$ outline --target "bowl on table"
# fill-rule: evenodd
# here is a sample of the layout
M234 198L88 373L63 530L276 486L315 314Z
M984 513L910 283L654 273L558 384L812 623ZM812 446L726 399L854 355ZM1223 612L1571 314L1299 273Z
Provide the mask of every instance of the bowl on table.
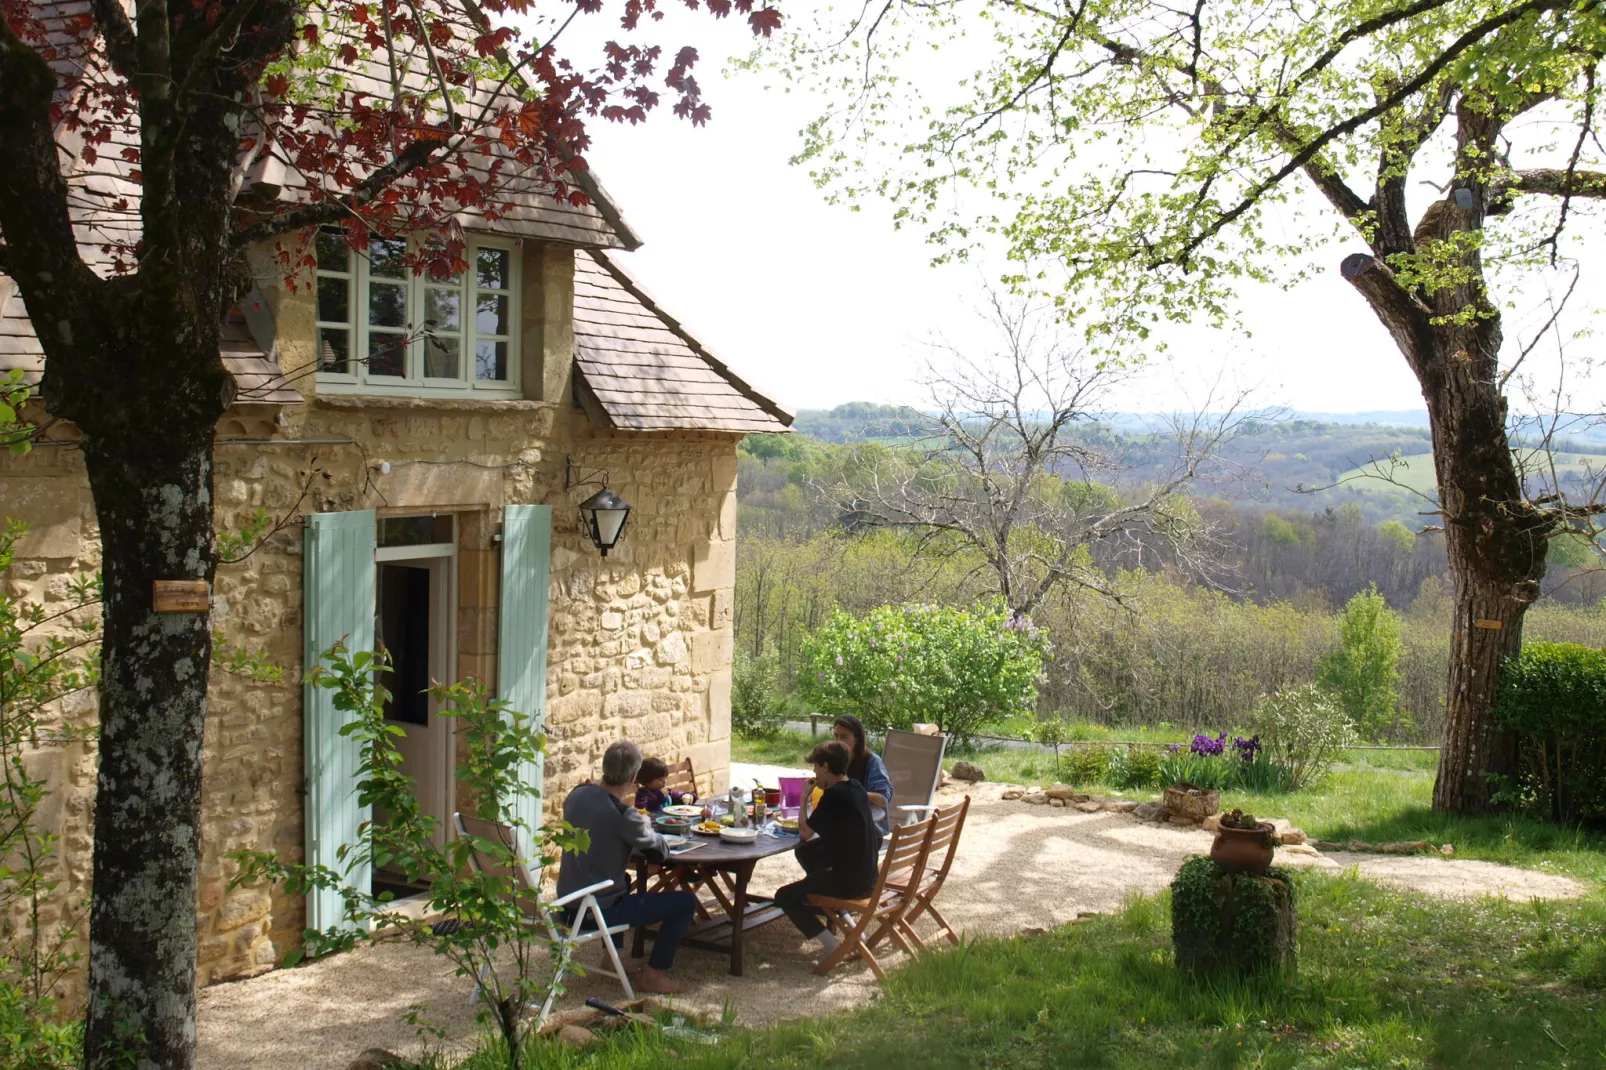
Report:
M719 834L722 839L732 843L749 844L755 842L758 836L758 830L750 828L722 828Z
M690 823L687 819L671 815L658 817L655 823L656 829L665 834L684 834L690 829Z

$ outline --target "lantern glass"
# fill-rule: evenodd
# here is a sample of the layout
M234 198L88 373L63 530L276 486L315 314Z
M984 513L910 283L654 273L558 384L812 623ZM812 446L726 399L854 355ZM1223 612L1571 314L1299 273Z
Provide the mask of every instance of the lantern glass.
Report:
M632 507L606 487L579 505L581 516L588 535L604 558L621 536Z

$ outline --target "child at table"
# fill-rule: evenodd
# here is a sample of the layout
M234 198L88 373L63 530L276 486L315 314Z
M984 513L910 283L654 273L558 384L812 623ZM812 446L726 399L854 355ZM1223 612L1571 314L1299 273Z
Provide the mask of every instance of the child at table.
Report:
M635 802L636 808L652 812L661 811L664 806L695 803L697 798L695 792L673 793L666 790L668 767L662 759L650 757L643 759L636 781L638 786Z

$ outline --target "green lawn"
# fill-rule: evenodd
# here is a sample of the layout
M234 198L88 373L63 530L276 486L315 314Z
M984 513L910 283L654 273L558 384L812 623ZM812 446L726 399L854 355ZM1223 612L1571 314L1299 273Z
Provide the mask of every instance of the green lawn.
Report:
M1606 906L1597 899L1565 904L1453 903L1400 894L1351 878L1307 874L1299 878L1300 937L1298 975L1288 982L1196 982L1178 974L1171 961L1167 897L1135 899L1119 914L1062 928L1046 936L981 941L926 957L894 973L882 998L852 1013L828 1015L752 1032L711 1026L721 1042L708 1048L638 1030L580 1054L541 1041L531 1064L544 1067L655 1068L667 1061L690 1068L875 1068L1112 1068L1402 1068L1587 1067L1606 1063ZM468 1065L482 1069L495 1065L487 1058Z

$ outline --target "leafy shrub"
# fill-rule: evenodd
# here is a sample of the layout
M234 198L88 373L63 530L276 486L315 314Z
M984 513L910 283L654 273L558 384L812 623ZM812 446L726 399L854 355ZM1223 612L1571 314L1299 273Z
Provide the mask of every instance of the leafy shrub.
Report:
M26 989L25 984L5 978L22 976L26 970L22 965L0 960L0 1066L23 1068L27 1070L70 1070L80 1065L82 1037L81 1022L60 1023L41 1013L41 1004Z
M1208 790L1225 790L1236 786L1238 771L1234 762L1219 756L1208 756L1179 748L1167 753L1161 761L1161 783L1165 785L1181 782Z
M1162 756L1151 748L1129 747L1118 749L1112 753L1107 776L1110 783L1121 789L1150 789L1160 786L1162 777Z
M1522 762L1518 783L1502 786L1501 801L1563 822L1606 820L1606 651L1575 644L1536 642L1525 644L1519 654L1505 661L1493 714L1495 724L1519 736Z
M77 1065L79 1032L53 1024L65 1013L54 994L58 982L82 963L77 907L66 902L59 878L60 839L44 815L52 805L50 787L32 759L43 749L59 748L94 738L94 730L66 723L57 712L62 698L95 691L99 677L99 630L92 608L101 595L98 576L73 577L65 591L66 599L49 607L0 593L0 1066L52 1068ZM0 532L0 576L11 567L16 542L27 532L27 524L10 520Z
M1069 783L1076 785L1083 785L1097 783L1103 781L1107 775L1111 760L1111 748L1094 746L1076 748L1071 754L1066 764L1066 778Z
M1327 692L1313 685L1284 689L1262 698L1253 712L1252 725L1269 761L1283 768L1285 778L1284 790L1295 791L1306 787L1325 772L1342 750L1355 744L1355 731L1345 712Z
M1341 647L1321 660L1317 682L1333 694L1363 737L1375 740L1392 731L1409 730L1410 721L1399 714L1398 688L1401 678L1399 664L1402 651L1399 616L1388 609L1384 598L1374 586L1356 595L1345 605L1340 621Z
M737 734L751 738L769 738L774 736L784 724L785 710L779 688L779 661L774 645L767 644L757 657L740 651L735 657L732 670L731 706L732 728Z
M872 729L907 728L917 720L936 724L940 730L964 742L985 726L1012 715L1027 714L1035 708L1038 681L1049 646L1046 636L1024 619L1013 617L1001 606L965 610L945 605L882 606L859 619L840 611L803 643L799 688L806 701L829 715L856 714Z

